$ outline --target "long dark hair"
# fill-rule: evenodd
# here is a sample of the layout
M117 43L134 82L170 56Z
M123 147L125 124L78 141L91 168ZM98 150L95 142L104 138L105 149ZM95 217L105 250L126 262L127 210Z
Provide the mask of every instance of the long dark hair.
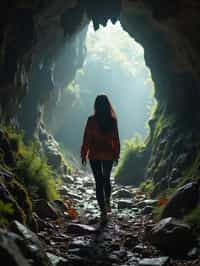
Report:
M112 130L112 129L114 125L114 121L116 121L117 120L115 112L106 94L101 94L96 97L94 105L94 110L98 125L102 133L106 133Z

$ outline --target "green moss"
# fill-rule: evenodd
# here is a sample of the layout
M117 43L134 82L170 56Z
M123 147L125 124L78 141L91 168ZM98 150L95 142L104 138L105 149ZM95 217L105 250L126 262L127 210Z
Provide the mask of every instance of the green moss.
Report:
M144 178L146 163L145 157L143 153L145 147L143 142L137 137L136 137L132 140L126 141L125 143L121 154L121 158L115 172L116 181L121 183L127 183L131 184L133 182L134 184L134 177L141 180Z
M23 139L23 132L17 132L12 126L7 126L2 121L1 128L3 131L6 139L9 144L9 148L12 153L15 163L13 167L9 166L4 160L4 156L5 152L0 146L0 162L3 168L7 169L15 173L18 178L19 183L16 180L10 184L10 190L16 191L17 200L21 207L23 201L23 208L28 216L31 212L31 203L28 194L33 198L43 198L49 200L59 198L59 196L56 190L56 180L57 176L53 170L48 164L46 158L41 156L39 152L39 147L37 143L32 143L28 145L25 145ZM21 193L17 193L17 191L21 191ZM22 183L24 187L20 184Z
M155 186L153 180L149 180L151 179L144 181L140 184L140 188L142 191L148 195L150 195L154 189Z
M6 203L1 200L0 201L0 225L3 226L7 225L9 224L8 217L8 216L13 215L14 211L13 206L11 203Z
M30 222L32 214L32 203L28 194L28 193L23 185L15 179L8 183L7 182L7 187L9 191L13 196L16 201L20 207L21 208L23 209L25 216L25 222L28 223Z
M19 175L29 192L33 198L39 198L37 197L43 198L49 200L55 199L59 197L58 193L56 191L56 185L55 178L56 178L55 174L51 168L47 163L47 161L45 158L41 158L41 156L38 152L37 144L32 144L28 146L22 145L20 146L19 153L20 159L18 159L16 172L18 177Z

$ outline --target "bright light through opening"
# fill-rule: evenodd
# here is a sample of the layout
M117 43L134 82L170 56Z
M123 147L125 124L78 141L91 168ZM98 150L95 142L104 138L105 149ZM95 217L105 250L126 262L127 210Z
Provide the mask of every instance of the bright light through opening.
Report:
M92 101L95 99L96 94L104 92L108 94L117 111L121 135L122 139L132 138L138 132L144 139L148 134L147 122L153 107L155 104L155 100L153 96L154 90L154 85L152 80L150 71L145 64L143 47L138 43L124 30L119 21L114 25L109 21L106 27L101 26L99 30L95 31L91 22L88 28L88 32L86 42L87 54L84 65L83 70L86 73L85 78L88 78L88 87L80 88L81 94L84 95L84 90L88 92L88 90L94 91L92 94L93 98L89 104L93 107ZM82 78L79 81L81 85ZM93 71L89 70L93 67Z

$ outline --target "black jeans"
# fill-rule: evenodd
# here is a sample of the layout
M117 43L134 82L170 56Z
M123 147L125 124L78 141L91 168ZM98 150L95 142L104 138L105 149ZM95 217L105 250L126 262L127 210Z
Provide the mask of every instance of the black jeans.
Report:
M95 179L96 185L96 195L97 201L99 205L101 211L105 210L105 207L106 203L110 203L111 190L111 186L110 177L113 164L113 161L111 160L90 160L90 165Z

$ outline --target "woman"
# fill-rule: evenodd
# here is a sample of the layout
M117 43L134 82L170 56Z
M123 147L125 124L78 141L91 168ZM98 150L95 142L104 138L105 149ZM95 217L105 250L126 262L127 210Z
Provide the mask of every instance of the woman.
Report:
M113 164L113 162L118 162L120 151L120 144L117 124L117 120L116 115L112 106L108 98L105 94L97 95L94 105L94 115L90 116L87 121L84 134L83 142L81 150L82 163L84 166L89 158L91 168L95 179L96 185L96 196L98 204L100 209L101 215L101 222L106 224L107 220L107 212L111 211L110 205L111 189L110 177Z

